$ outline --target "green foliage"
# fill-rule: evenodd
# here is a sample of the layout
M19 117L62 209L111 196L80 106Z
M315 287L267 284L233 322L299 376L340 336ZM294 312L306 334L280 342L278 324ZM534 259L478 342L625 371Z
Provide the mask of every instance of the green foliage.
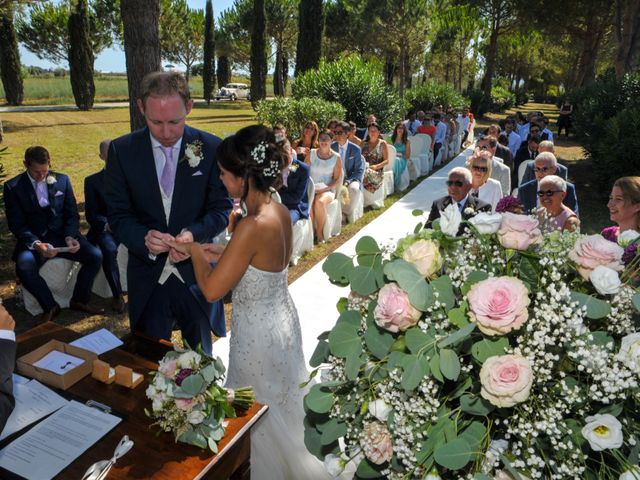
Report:
M478 118L483 116L486 113L490 111L491 107L491 99L486 97L482 89L474 89L468 93L468 95L470 102L471 111L473 112L474 116Z
M306 71L318 67L321 56L322 36L324 28L324 13L322 0L301 0L299 4L298 23L298 34L296 54L296 60L295 75L297 76Z
M20 105L23 100L23 79L18 46L14 25L12 12L9 8L7 11L0 11L0 46L0 75L4 89L6 93L6 100L9 105Z
M302 98L298 99L278 97L272 100L263 100L257 103L256 110L256 114L258 121L269 125L273 125L277 123L282 123L286 128L290 138L296 138L301 135L304 124L310 120L313 120L320 125L325 125L329 120L334 118L343 119L345 116L345 109L338 103L312 98Z
M386 86L379 67L373 63L367 62L358 55L352 55L333 62L322 62L318 69L308 71L298 76L295 81L292 88L293 96L298 99L306 97L320 98L329 101L338 101L346 110L346 118L355 122L359 125L366 125L366 116L372 113L376 116L384 131L391 129L395 123L402 118L403 109L401 100L393 90Z
M508 90L508 89L500 85L493 85L491 92L491 111L497 112L501 112L516 105L516 95Z
M161 7L160 29L159 34L162 57L168 61L185 65L186 69L185 79L189 80L192 65L203 58L205 31L205 16L203 10L190 8L185 0L162 0Z
M88 6L86 0L77 0L73 5L70 12L68 22L69 45L68 56L70 71L70 77L72 89L76 105L81 110L87 110L93 107L95 93L95 85L93 75L94 71L93 68L94 58L91 43L89 28Z
M448 84L429 81L410 89L405 92L405 100L409 103L412 110L416 111L421 110L426 111L431 110L434 106L439 104L445 106L451 104L455 109L460 109L468 103L468 99L461 94Z
M266 85L267 63L266 53L267 45L265 32L266 30L266 25L265 0L254 0L253 5L253 24L251 34L251 53L250 62L251 82L250 91L252 103L262 100L266 97Z
M212 0L207 0L205 10L204 42L203 49L203 66L202 70L203 84L203 94L205 101L209 104L212 97L215 84L215 67L214 63L215 53L215 33Z

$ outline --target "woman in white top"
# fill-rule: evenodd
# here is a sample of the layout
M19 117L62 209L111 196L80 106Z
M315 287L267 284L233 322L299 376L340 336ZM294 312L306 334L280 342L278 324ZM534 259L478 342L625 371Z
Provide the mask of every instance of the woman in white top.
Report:
M492 159L489 153L484 151L477 154L473 154L467 161L466 167L471 171L472 177L472 188L470 193L485 202L491 204L493 214L498 202L502 197L501 183L491 178L492 168Z
M318 138L319 148L310 150L310 154L305 160L310 166L310 175L316 185L314 198L311 215L314 226L315 236L319 243L324 242L324 237L323 232L326 219L326 212L327 206L335 197L335 193L336 189L339 185L342 168L342 163L340 155L331 149L332 138L328 132L321 132Z

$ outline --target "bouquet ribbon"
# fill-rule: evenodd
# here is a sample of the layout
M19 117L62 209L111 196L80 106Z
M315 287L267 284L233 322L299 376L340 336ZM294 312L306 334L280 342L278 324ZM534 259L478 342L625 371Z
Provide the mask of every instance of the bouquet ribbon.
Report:
M86 472L82 479L83 480L104 480L111 468L119 458L123 456L133 447L134 443L125 435L120 441L115 450L112 458L108 460L104 460L94 463Z

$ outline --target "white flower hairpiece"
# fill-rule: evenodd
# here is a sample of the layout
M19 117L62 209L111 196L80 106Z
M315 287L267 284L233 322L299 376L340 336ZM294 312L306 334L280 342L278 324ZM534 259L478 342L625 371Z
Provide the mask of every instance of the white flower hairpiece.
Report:
M253 159L258 165L262 165L266 159L266 155L267 141L261 141L252 149L250 154ZM279 163L277 158L272 158L270 161L268 166L264 167L262 174L267 177L276 177L279 173Z

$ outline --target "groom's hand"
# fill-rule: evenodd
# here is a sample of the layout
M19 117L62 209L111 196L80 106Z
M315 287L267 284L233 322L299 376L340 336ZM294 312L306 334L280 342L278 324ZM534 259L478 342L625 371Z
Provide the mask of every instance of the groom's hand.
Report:
M166 243L166 241L170 241L174 238L169 234L160 232L156 230L149 230L145 238L145 245L149 252L153 255L158 255L165 252L169 252L170 248Z
M191 256L190 255L180 252L172 248L169 252L170 260L174 263L178 263L187 259ZM175 241L178 243L190 243L194 242L193 235L189 230L183 230L180 234L176 236Z

